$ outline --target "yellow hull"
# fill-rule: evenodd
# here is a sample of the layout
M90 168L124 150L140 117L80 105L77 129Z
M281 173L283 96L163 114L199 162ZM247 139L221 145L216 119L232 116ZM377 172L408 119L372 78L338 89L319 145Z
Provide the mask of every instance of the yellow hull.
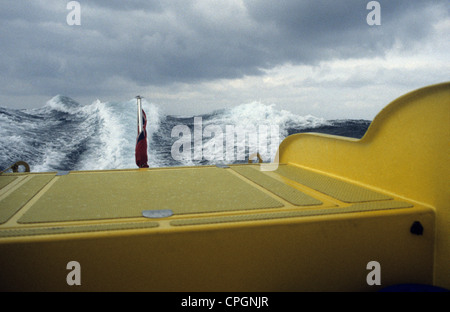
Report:
M0 290L79 291L375 291L390 285L409 283L433 285L450 288L450 222L449 191L450 83L445 83L411 92L388 105L373 121L366 135L360 140L317 134L297 134L284 139L279 149L279 164L264 172L261 164L231 165L227 168L211 167L195 167L48 173L17 173L0 175Z

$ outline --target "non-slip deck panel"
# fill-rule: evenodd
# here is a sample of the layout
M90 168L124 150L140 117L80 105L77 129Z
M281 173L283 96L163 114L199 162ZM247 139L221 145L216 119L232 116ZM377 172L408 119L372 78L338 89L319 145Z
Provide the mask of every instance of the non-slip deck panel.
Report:
M292 187L279 181L272 178L259 170L254 168L250 166L233 166L232 169L242 175L259 185L289 202L295 205L302 206L318 205L322 204L322 202Z
M1 176L0 174L0 190L7 185L16 179L17 179L17 177L9 176Z
M226 170L213 167L199 167L199 168L139 171L94 172L72 173L60 177L44 195L19 219L19 223L51 222L136 217L142 217L142 210L150 210L171 209L175 215L185 214L282 207L283 204Z
M338 214L346 213L363 212L404 208L410 208L414 205L404 202L394 201L389 201L360 203L345 207L341 207L317 209L305 209L294 211L288 211L268 213L252 214L204 218L196 218L180 220L175 220L170 222L170 225L175 226L181 226L196 225L209 224L233 222L253 221L275 219L312 216Z
M352 184L333 178L291 165L280 165L275 172L284 177L304 185L341 201L351 203L385 200L392 199L392 198L386 195Z
M86 232L109 231L123 230L136 229L141 229L154 228L159 226L158 222L131 222L129 223L101 224L86 225L78 226L65 226L42 228L18 228L14 229L0 230L0 237L13 237L24 236L45 235L60 234L81 233Z
M48 183L54 178L54 175L34 175L29 178L25 183L10 193L5 196L0 202L0 224L5 222L9 219L29 201L33 197Z

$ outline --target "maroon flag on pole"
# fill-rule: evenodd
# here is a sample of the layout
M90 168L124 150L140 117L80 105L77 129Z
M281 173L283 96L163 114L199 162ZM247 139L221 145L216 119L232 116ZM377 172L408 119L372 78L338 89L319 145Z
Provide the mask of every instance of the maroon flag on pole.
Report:
M142 131L138 134L136 144L135 155L136 163L139 168L148 168L147 143L146 121L146 116L144 110L142 110L142 126L143 124Z

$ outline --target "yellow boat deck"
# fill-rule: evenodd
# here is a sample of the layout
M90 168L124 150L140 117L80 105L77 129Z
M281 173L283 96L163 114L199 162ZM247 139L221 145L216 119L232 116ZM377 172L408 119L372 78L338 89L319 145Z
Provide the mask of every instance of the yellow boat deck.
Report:
M111 268L112 275L129 271L128 261L114 259L116 254L122 254L125 246L117 246L112 239L107 250L91 252L69 247L72 243L107 236L132 236L142 244L129 240L137 251L128 250L142 261L141 253L147 255L149 264L154 259L160 259L161 263L155 263L157 270L164 269L171 271L167 278L180 269L175 263L187 261L191 256L177 248L190 246L198 249L192 257L190 266L183 265L177 275L182 276L197 266L194 262L206 256L211 259L235 257L239 259L244 251L261 248L252 262L255 268L268 261L284 260L289 254L294 262L316 255L310 248L317 249L318 236L328 238L322 256L309 263L311 271L322 267L326 271L343 270L338 262L360 255L361 262L357 270L361 285L366 284L367 263L373 260L386 264L387 250L396 251L402 250L412 267L429 267L418 274L414 271L415 281L431 283L432 279L432 246L428 243L434 238L433 210L389 195L293 165L280 165L276 171L261 171L258 165L232 165L227 168L211 167L171 168L89 172L51 173L12 175L0 175L2 208L0 218L0 240L25 244L14 251L24 253L14 261L17 270L1 271L17 283L20 278L11 274L22 276L20 262L24 261L23 267L30 269L29 259L44 250L35 250L30 254L26 246L34 241L51 241L59 244L58 252L52 251L45 258L47 263L36 263L32 270L53 269L52 258L64 258L66 263L72 260L80 261L85 276L84 263L104 265L110 260L117 261L118 267ZM275 288L271 282L262 282L254 276L239 285L228 284L222 276L219 290L289 290L295 287L300 291L306 277L303 273L297 276L298 285L292 285L292 281L278 281ZM130 282L125 288L153 290L180 290L176 277L170 285L160 282L143 285L141 278ZM141 250L153 244L156 236L171 234L175 237L183 233L185 246L170 247L174 241L161 242L147 250ZM143 211L172 210L173 216L158 218L143 217ZM203 251L198 241L187 239L193 233L209 233L202 240L206 245ZM411 227L418 220L425 229L421 235L411 233ZM91 278L99 289L108 289L115 284L110 282L100 286L95 273ZM164 257L153 253L169 253L171 248L174 259L165 259L171 265L165 268ZM65 263L60 263L62 273L57 289L65 284ZM387 280L389 270L398 269L383 264L383 275ZM228 270L243 270L229 259ZM92 285L84 275L82 287L91 289ZM199 285L195 284L181 290L200 290ZM231 251L221 247L224 243L231 244ZM346 248L344 259L337 256ZM263 272L269 273L274 268L266 267ZM285 241L278 241L282 230ZM134 258L130 268L136 270ZM48 271L48 278L54 277L54 273ZM299 241L310 244L296 246ZM11 263L0 263L3 268ZM372 239L378 237L375 247ZM365 257L361 256L361 249L364 249ZM229 235L237 235L231 241ZM7 256L0 259L8 262ZM240 275L228 273L236 278ZM315 285L311 279L309 286ZM141 241L145 236L148 242ZM354 251L355 244L360 246Z
M227 168L213 167L169 168L142 170L75 172L59 175L55 173L29 174L20 176L5 175L0 177L2 185L0 199L5 208L0 211L0 237L12 237L26 235L52 234L101 230L101 226L120 229L140 227L148 228L162 226L162 223L143 217L143 211L171 210L174 215L162 222L165 227L226 222L233 222L343 213L405 208L413 208L412 204L372 190L292 165L280 165L276 171L264 172L259 170L259 165L232 165ZM79 231L75 225L80 222L84 225ZM93 224L86 229L86 220Z
M218 291L371 291L400 283L418 283L449 287L448 262L450 253L449 238L448 179L449 97L450 83L415 91L395 101L378 115L362 140L357 140L324 135L302 134L289 137L280 145L278 165L275 170L260 170L263 164L94 171L77 171L54 173L15 173L0 175L0 290L61 290ZM81 269L81 285L70 285L66 278L70 272L67 266L71 261L79 262ZM380 265L381 283L371 283L369 265L373 260ZM438 119L431 123L419 120L425 115Z

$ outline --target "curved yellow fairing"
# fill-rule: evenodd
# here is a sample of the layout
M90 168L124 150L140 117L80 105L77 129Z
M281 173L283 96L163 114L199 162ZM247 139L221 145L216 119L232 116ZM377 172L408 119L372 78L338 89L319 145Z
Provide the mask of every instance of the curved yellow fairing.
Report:
M436 210L436 225L435 278L437 283L450 288L450 166L449 162L450 150L450 82L423 88L409 93L395 100L382 110L373 121L364 137L360 140L339 138L327 135L311 134L297 134L289 137L281 143L279 151L280 162L297 165L310 169L317 170L358 184L363 185L431 206Z

